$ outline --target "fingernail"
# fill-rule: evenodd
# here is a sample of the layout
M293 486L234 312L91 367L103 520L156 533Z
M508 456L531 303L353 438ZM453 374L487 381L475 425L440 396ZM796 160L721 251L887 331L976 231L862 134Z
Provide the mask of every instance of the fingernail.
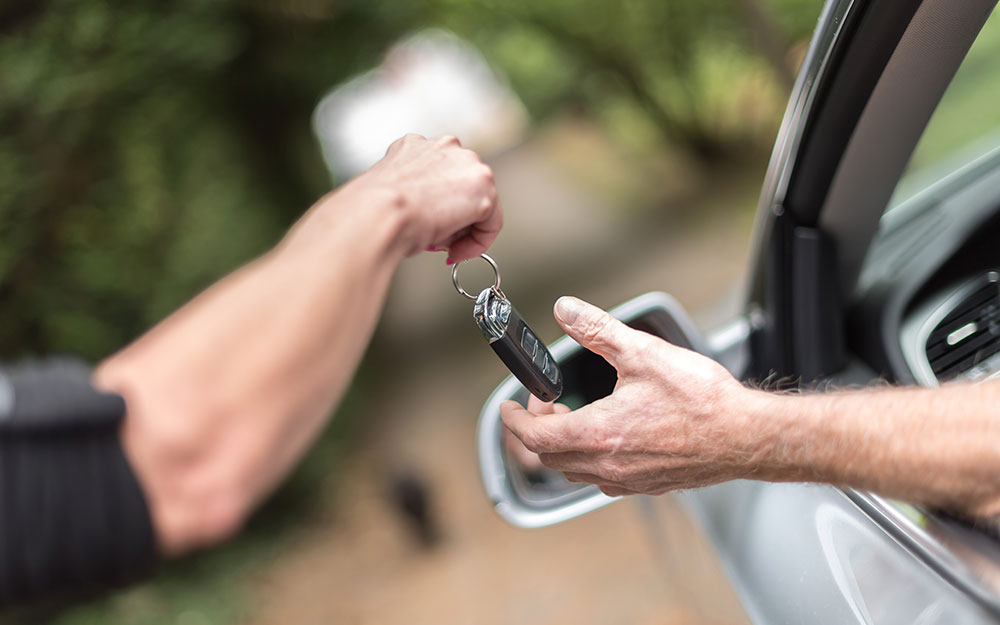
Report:
M450 258L447 258L446 261L446 265L448 265L449 266L454 264L454 260L453 262Z
M554 311L556 316L563 324L572 326L574 324L582 310L582 303L578 298L567 296L562 296L555 302Z
M433 245L426 247L426 251L436 252L440 251L444 251L444 248L437 247Z

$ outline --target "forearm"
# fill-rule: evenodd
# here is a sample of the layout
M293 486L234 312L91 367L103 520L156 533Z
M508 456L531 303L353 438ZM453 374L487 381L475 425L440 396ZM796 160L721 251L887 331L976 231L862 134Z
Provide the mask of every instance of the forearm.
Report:
M399 245L399 224L390 196L360 194L350 187L316 205L276 249L216 284L100 366L96 378L100 385L124 395L130 412L122 434L124 447L149 498L162 549L170 554L216 541L235 530L249 511L285 475L322 426L329 411L342 396L376 324L392 274L405 252Z
M955 384L936 389L914 388L879 389L782 396L755 391L757 416L769 441L761 471L772 475L773 479L820 481L869 490L890 496L982 517L1000 513L1000 382L976 385Z
M99 367L94 380L102 388L123 394L128 408L121 442L147 498L161 550L170 554L217 542L236 530L251 510L282 479L312 441L346 388L371 336L394 270L403 258L430 247L447 249L452 261L462 261L486 251L503 223L491 170L452 136L430 141L412 134L393 142L382 161L312 207L273 251L219 282Z
M555 308L556 319L571 337L615 366L619 377L613 394L565 415L537 414L508 401L499 406L505 424L548 467L561 471L572 481L595 483L608 495L659 494L677 489L701 487L734 479L821 482L862 489L977 516L1000 515L1000 381L977 385L957 384L938 389L891 388L792 395L747 388L713 360L628 327L601 310L574 298L559 298Z

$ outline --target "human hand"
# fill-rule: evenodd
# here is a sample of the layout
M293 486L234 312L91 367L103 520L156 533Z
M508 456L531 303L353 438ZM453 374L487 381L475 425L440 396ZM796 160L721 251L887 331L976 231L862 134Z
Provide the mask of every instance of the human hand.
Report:
M487 250L499 233L503 220L491 169L481 161L475 152L462 148L457 138L448 135L431 140L414 134L409 134L391 144L382 160L349 184L357 187L386 190L392 193L403 222L401 233L406 255L412 255L429 248L447 249L451 262L460 262L477 256Z
M534 452L527 449L518 437L510 430L506 428L503 430L504 444L509 457L513 458L525 472L536 472L544 467L538 455ZM564 414L570 412L570 408L563 404L558 404L551 402L544 402L531 394L527 406L528 410L536 414Z
M549 468L563 472L569 481L596 483L607 495L660 494L671 490L704 486L752 475L759 478L766 469L761 462L768 456L767 435L754 420L756 391L745 388L718 363L646 333L629 328L606 312L575 298L563 297L556 302L555 318L569 335L584 347L605 358L619 373L613 394L567 414L543 414L509 400L500 406L505 425Z

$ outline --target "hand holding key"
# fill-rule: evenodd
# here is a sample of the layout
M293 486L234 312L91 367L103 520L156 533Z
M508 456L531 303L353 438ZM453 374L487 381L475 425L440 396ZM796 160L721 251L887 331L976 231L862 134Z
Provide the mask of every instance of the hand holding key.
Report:
M572 297L559 298L555 306L556 319L573 339L609 362L619 374L613 394L568 413L551 415L507 401L499 406L504 423L548 468L563 472L569 481L597 484L607 495L661 494L669 490L698 487L747 476L765 477L769 468L761 462L761 453L770 439L761 431L766 422L744 408L752 404L753 395L714 360L625 325L608 313Z
M345 391L373 332L394 273L404 258L432 246L447 247L454 261L470 258L484 251L497 235L502 220L490 169L472 152L461 147L453 136L430 140L412 134L393 144L380 164L314 203L274 249L212 286L161 324L101 365L95 377L99 387L125 395L129 413L122 430L122 443L144 492L161 551L172 555L217 542L236 531L250 512L287 474L321 430Z
M498 235L503 221L491 168L480 160L476 153L462 147L455 136L445 136L430 140L416 134L408 134L391 145L383 159L353 183L384 189L396 194L398 214L401 218L400 237L408 243L407 255L412 255L430 248L448 249L450 261L459 262L475 257L486 251Z

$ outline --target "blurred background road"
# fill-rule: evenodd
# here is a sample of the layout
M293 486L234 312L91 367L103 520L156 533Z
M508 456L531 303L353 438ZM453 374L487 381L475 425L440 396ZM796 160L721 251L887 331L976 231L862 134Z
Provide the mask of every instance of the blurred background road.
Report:
M558 296L571 293L607 308L652 289L670 292L708 329L740 308L755 203L790 84L821 6L817 0L611 0L593 3L472 0L259 0L136 2L115 9L95 0L0 5L0 359L68 352L99 361L221 276L267 249L316 197L351 175L401 131L454 132L494 167L507 227L491 252L502 268L504 290L546 343L559 336L550 307ZM83 624L446 623L575 624L747 622L711 553L670 497L628 500L556 527L525 532L508 526L493 513L480 486L474 436L479 408L506 372L474 327L470 302L454 292L443 255L427 253L408 260L398 273L376 336L351 392L311 454L238 538L222 548L163 565L156 579L80 606L53 606L1 622ZM402 479L425 485L439 540L422 543L393 495ZM448 33L482 58L454 72L434 59L419 62L425 29ZM651 535L644 517L666 516L667 535ZM486 282L488 270L468 266L468 283Z

